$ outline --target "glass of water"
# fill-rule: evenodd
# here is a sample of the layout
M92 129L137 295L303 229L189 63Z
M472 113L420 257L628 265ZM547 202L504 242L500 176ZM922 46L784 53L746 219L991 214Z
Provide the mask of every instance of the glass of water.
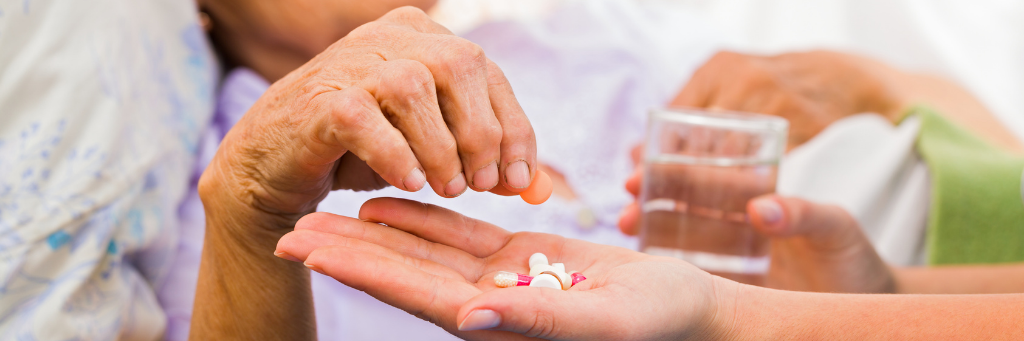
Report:
M768 239L760 235L750 226L746 211L747 202L752 198L775 191L778 163L786 147L788 123L784 118L758 114L733 112L712 112L696 109L653 109L649 115L649 123L644 152L644 174L641 196L641 251L649 254L674 257L687 261L713 274L748 284L763 284L770 263Z

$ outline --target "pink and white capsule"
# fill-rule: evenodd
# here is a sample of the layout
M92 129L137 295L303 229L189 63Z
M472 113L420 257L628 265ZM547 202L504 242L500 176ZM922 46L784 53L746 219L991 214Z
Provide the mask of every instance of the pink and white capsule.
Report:
M517 286L529 286L534 277L521 274L511 272L503 271L499 271L494 277L494 281L496 286L500 288L505 288Z

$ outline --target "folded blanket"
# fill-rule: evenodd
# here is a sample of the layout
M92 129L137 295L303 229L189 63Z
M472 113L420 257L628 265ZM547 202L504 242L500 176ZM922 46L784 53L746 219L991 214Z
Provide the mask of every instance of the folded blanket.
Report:
M1024 157L1016 156L992 146L965 130L955 125L928 108L919 107L911 110L908 115L917 115L923 121L917 141L917 149L929 167L932 178L931 205L928 221L928 234L929 264L936 265L979 263L999 263L1024 261L1024 204L1021 197L1021 179L1024 168Z

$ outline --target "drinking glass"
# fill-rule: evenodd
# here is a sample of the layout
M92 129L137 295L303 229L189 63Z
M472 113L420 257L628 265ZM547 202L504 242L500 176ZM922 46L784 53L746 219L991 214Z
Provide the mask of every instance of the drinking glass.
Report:
M687 261L713 274L748 284L762 284L770 263L768 239L760 235L750 226L746 211L747 202L752 198L775 191L778 165L786 145L788 122L783 118L751 113L677 109L654 109L649 114L649 122L644 151L644 175L641 194L641 251L649 254L674 257Z

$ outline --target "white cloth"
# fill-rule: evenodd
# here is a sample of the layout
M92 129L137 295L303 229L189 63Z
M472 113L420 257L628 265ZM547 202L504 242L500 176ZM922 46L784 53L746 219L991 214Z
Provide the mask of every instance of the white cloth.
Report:
M838 205L850 213L860 224L882 258L890 263L903 266L924 265L927 259L925 240L930 193L930 184L928 168L915 151L914 145L920 125L919 120L912 117L904 120L897 128L880 116L872 114L862 114L845 118L834 123L809 142L793 150L785 157L781 166L777 192L781 194L803 198L814 202Z
M187 190L197 140L212 112L212 92L216 79L216 66L197 20L193 1L76 0L0 0L0 340L149 340L161 338L166 320L152 289L161 284L174 257L177 238L177 207Z

